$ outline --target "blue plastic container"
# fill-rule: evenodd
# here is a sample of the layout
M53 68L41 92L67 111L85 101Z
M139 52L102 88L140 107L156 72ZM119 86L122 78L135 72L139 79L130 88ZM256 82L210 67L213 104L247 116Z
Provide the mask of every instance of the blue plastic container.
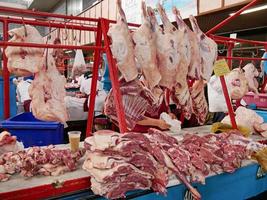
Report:
M254 110L256 113L262 117L263 117L265 123L267 123L267 111L259 110Z
M103 56L104 64L104 74L103 74L101 82L103 83L103 89L108 92L109 92L112 86L111 85L111 81L109 75L109 70L108 65L107 56L104 52Z
M16 115L17 113L16 96L16 87L13 82L12 79L15 77L10 77L9 82L10 80L10 116L12 117ZM0 76L0 121L4 120L4 90L3 77Z
M6 129L7 130L13 135L17 136L18 140L23 142L23 143L25 147L36 146L44 146L52 144L62 144L64 140L64 125L58 122L48 122L39 120L34 117L31 112L25 112L27 113L22 113L17 115L17 116L10 118L4 121L2 121L2 128Z

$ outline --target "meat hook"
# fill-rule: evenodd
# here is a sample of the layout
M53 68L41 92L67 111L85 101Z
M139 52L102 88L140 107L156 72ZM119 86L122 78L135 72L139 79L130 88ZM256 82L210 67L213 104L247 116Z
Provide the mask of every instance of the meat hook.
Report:
M81 44L81 34L82 36L81 32L82 32L80 29L78 42Z
M24 29L25 35L26 38L28 34L27 33L26 24L25 26L24 18L22 16L22 21Z
M63 39L65 42L68 38L68 33L67 32L66 21L65 24L65 29L64 27L65 33L65 37Z
M49 41L51 38L51 29L52 31L51 27L51 23L49 19L49 34L47 38Z
M76 41L76 35L74 35L74 27L72 27L72 37L73 41Z

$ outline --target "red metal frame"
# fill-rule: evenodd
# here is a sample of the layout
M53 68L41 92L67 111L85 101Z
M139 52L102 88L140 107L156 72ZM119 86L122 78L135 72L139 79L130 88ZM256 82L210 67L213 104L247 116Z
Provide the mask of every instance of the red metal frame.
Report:
M0 17L0 20L3 24L3 41L0 41L0 46L6 47L7 46L22 46L27 47L50 48L79 49L95 50L94 60L93 75L88 116L87 129L87 136L89 136L92 130L94 110L98 72L100 61L100 51L106 51L110 70L110 76L115 97L116 109L118 117L120 132L126 132L127 130L125 118L125 114L123 109L121 96L119 88L118 75L118 71L109 46L110 42L107 34L109 26L109 23L115 23L115 21L109 20L102 18L97 19L84 17L70 16L35 11L4 7L0 6L0 12L14 13L18 13L26 15L30 15L39 18L34 20L13 18L11 17ZM84 46L64 45L44 44L22 43L14 43L8 42L8 27L9 23L27 24L60 28L75 30L92 31L97 32L96 42L95 46ZM228 23L243 12L243 11L261 1L259 0L253 0L234 14L235 15L229 17L207 32L206 34L213 38L216 42L224 44L228 46L228 53L226 58L229 60L229 66L231 66L232 53L231 52L235 42L244 42L246 40L227 38L226 37L211 35L216 31ZM5 54L3 58L4 64L3 68L4 88L4 114L5 118L9 118L9 73L7 69L7 59ZM234 115L232 107L225 82L224 77L220 77L228 108L231 119L235 116ZM69 22L52 20L53 21L46 21L37 17L52 17L67 20ZM71 22L70 20L76 20L97 23L97 27L94 25L86 23L83 26L80 22L79 25ZM265 42L251 41L247 41L245 42L264 45L267 50L267 45ZM236 128L236 124L234 120L232 120L233 127ZM101 45L102 36L104 40L104 46ZM128 25L136 27L140 25L132 24Z
M223 44L227 46L227 56L225 57L220 57L220 56L217 58L224 58L228 60L228 64L231 69L232 65L232 61L233 59L242 60L246 60L244 59L251 60L264 60L266 59L256 58L245 58L233 57L232 55L232 51L234 47L234 43L236 42L240 42L252 44L264 45L264 46L267 51L267 43L265 42L247 40L230 38L226 37L219 36L213 35L214 32L226 25L248 8L262 1L260 0L253 0L245 6L236 12L234 15L230 16L214 27L207 32L206 33L209 37L213 38L217 43L219 43ZM233 128L237 128L237 124L236 124L234 111L231 102L228 92L227 86L226 85L224 76L221 76L220 79L224 95L228 109L229 114L231 121L231 123Z
M9 13L16 13L34 16L35 17L53 17L68 20L68 22L56 20L49 21L41 19L29 19L6 17L0 17L0 20L3 24L3 41L0 41L0 46L4 46L4 50L8 46L32 47L41 48L51 48L74 49L94 50L94 60L92 84L91 89L90 102L88 116L87 129L86 136L91 135L94 113L94 108L96 95L96 91L98 75L98 71L101 61L100 52L105 50L108 58L108 64L110 72L110 77L115 97L115 101L119 123L120 132L126 132L127 130L124 111L122 104L122 100L120 90L119 91L118 72L115 60L113 59L111 51L109 46L110 42L107 34L109 27L109 23L113 23L114 21L109 20L101 18L97 19L84 17L71 16L26 10L13 8L4 7L0 6L0 12ZM10 23L25 24L42 26L46 26L50 28L58 28L76 30L90 31L97 32L96 42L95 46L86 46L64 45L47 44L25 43L20 43L8 42L8 26ZM4 90L4 118L6 119L10 116L9 103L9 73L7 67L7 58L4 53L3 60L3 68ZM70 20L77 20L87 22L83 24L80 22L78 26L76 22L71 22ZM87 23L89 22L97 22L97 26ZM101 43L103 37L104 39L104 47ZM128 24L131 26L137 26L139 25L133 24Z

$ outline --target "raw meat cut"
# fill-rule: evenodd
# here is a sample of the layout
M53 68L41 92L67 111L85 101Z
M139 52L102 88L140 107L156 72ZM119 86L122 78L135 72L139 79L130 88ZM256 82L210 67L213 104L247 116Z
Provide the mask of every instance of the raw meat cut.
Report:
M120 89L122 97L123 107L125 112L127 128L130 130L134 128L137 122L143 119L146 112L150 113L152 116L157 114L161 102L156 102L158 101L147 87L146 87L138 80L134 80L127 83L123 78L120 82ZM111 90L106 99L104 106L104 111L105 115L109 116L114 123L118 122L116 111L116 106L114 100L113 91Z
M66 78L59 73L56 67L56 63L51 50L46 51L46 57L43 57L42 61L43 67L39 72L35 74L35 77L29 89L29 94L32 100L31 105L33 115L38 119L48 121L58 121L64 123L68 120L68 116L64 100L66 92L65 88Z
M241 106L237 108L235 112L235 118L237 125L242 126L244 126L248 128L252 131L256 131L254 129L254 125L257 124L263 124L264 122L263 118L260 116L254 111ZM231 124L229 116L226 116L222 121L222 123L224 123Z
M138 72L136 65L134 54L134 45L129 28L127 23L125 14L121 6L121 0L117 0L117 6L119 14L119 17L116 24L112 25L109 29L108 34L108 36L110 36L112 40L111 50L114 57L116 59L119 70L127 82L136 79Z
M230 97L233 99L241 99L248 91L248 82L244 73L240 68L235 68L237 69L233 69L230 73L226 75L225 79L227 84L227 87L229 91Z
M195 199L202 198L195 188L191 186L189 181L196 182L205 183L205 178L211 173L217 173L226 172L233 173L237 168L241 166L242 161L248 159L253 152L263 149L266 146L247 138L244 138L239 131L231 131L227 133L215 134L208 134L201 136L194 134L185 134L183 140L178 142L175 138L163 132L156 129L149 129L148 134L143 134L131 132L123 134L110 131L97 131L93 136L86 138L84 145L87 150L87 157L82 167L88 171L91 177L92 189L94 193L113 199L124 197L127 191L137 189L147 189L151 188L155 191L164 194L166 193L166 186L168 182L168 176L173 174L188 187Z
M213 65L217 58L217 44L212 39L208 37L202 32L197 23L197 21L194 16L190 15L189 19L194 32L197 36L200 46L199 45L200 50L201 62L201 78L206 79L204 80L209 81L213 71Z
M8 152L16 152L21 149L20 148L18 144L17 145L17 140L16 136L11 136L10 132L4 131L0 133L0 155L1 155Z
M32 147L22 151L16 152L18 153L10 152L6 153L0 156L0 181L7 181L13 174L18 173L25 177L30 177L38 175L52 176L56 176L68 171L76 170L78 160L84 155L85 151L83 148L78 151L73 153L67 149L55 149L54 146L49 146L44 148L36 147Z
M41 61L43 56L44 50L43 48L21 47L8 46L5 50L5 53L8 59L7 67L8 67L9 72L15 74L19 76L29 76L35 73L39 72L42 67L42 63ZM21 26L23 27L13 29L9 31L9 35L13 37L8 41L11 42L35 43L43 44L44 42L42 37L37 30L33 26L27 25Z
M155 30L156 40L157 53L158 67L162 77L159 84L167 88L171 89L175 86L176 82L176 76L181 57L179 53L180 43L182 39L182 34L172 25L167 17L165 12L160 4L157 5L159 12L163 25L164 31L158 24L154 11L148 6L148 13L152 26L152 30Z
M204 81L202 80L197 80L190 89L191 97L192 97L194 114L195 114L198 121L200 125L203 125L205 123L206 117L208 113L208 106L205 95L204 90Z
M52 57L53 55L55 62L57 68L61 68L64 67L64 53L63 49L53 49ZM61 43L61 41L59 37L60 37L60 33L58 29L57 37L54 39L53 44L60 45Z
M189 88L187 82L187 78L189 67L189 66L191 59L191 51L189 39L187 30L185 25L177 9L174 6L173 11L173 12L175 16L178 27L178 31L182 34L182 38L184 38L180 42L179 54L181 55L181 60L177 71L176 78L177 83L176 83L174 91L174 99L173 97L174 102L180 106L181 106L184 115L186 119L190 119L192 112L193 114L193 109L192 100L190 95Z
M260 76L259 75L259 73L257 69L252 63L249 63L242 68L245 72L244 73L246 78L248 82L248 84L249 90L257 94L258 94L258 89L257 89L259 85L258 84L256 77Z
M141 67L144 77L148 84L148 88L152 90L155 86L159 84L159 82L161 79L161 75L158 68L157 63L156 35L154 31L152 30L152 26L148 16L147 14L145 2L143 0L142 5L142 14L143 22L141 26L135 31L133 33L133 40L135 44L135 55L138 63Z

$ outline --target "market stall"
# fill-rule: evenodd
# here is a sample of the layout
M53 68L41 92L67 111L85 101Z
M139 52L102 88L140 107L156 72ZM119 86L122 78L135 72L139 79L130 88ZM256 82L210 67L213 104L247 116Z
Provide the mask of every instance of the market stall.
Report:
M5 117L9 118L9 72L20 74L35 74L34 85L30 90L34 102L31 117L35 118L38 130L41 126L42 121L58 121L40 130L51 136L50 128L56 125L62 129L69 116L65 115L66 106L62 100L65 95L65 83L55 67L59 49L75 49L94 50L94 62L92 74L91 91L89 99L86 138L74 151L74 146L63 144L54 146L47 146L50 142L41 148L27 143L25 150L15 146L18 142L11 129L18 124L25 135L25 128L31 128L31 123L27 125L22 116L8 121L11 134L3 132L0 138L0 150L4 152L0 157L0 199L39 199L50 198L73 199L77 198L100 199L104 197L111 199L124 198L133 199L247 199L266 191L267 187L266 166L266 142L263 137L252 135L254 131L264 136L266 132L266 117L246 109L234 111L231 101L234 89L228 87L230 70L224 60L217 59L217 43L229 44L227 60L239 59L231 56L231 46L236 40L217 36L212 33L258 1L255 0L205 34L200 29L195 18L190 15L190 21L193 31L184 23L177 9L172 10L179 28L173 26L161 4L156 5L163 25L159 26L153 9L142 4L144 22L141 26L127 23L120 0L117 4L120 16L117 22L102 18L99 19L69 16L1 7L0 11L25 13L35 16L50 16L61 19L52 21L0 17L4 30L4 41L0 41L6 52L4 59L4 93ZM93 122L96 100L98 74L102 52L106 52L109 74L112 86L104 104L104 113L119 131L103 130L92 133ZM57 43L49 44L47 35L46 43L38 43L39 36L35 28L28 25L37 25L63 29L96 32L95 46L85 46L63 45ZM209 82L213 71L217 77L229 116L226 124L204 126L209 109L204 92L205 82ZM169 106L171 99L181 112L181 118L190 119L193 115L200 126L181 130L181 122L160 109L165 105ZM29 69L32 63L21 69L16 62L10 64L15 54L23 63L32 55L34 61L38 55L44 66L34 64L33 68ZM14 31L15 37L8 41L8 23L22 23L22 27ZM241 90L243 73L238 70L240 76L230 83L239 88L237 98ZM249 113L247 120L253 124L240 124L243 110ZM150 117L159 113L159 119ZM17 148L10 152L9 145ZM35 130L33 130L31 138L35 138ZM91 22L96 23L98 27L92 26ZM44 136L40 136L41 140L48 139ZM135 130L141 126L146 129ZM71 20L84 21L78 23ZM37 38L30 40L33 35ZM21 37L25 40L16 40ZM57 51L48 51L53 48ZM75 138L76 142L81 138ZM42 142L38 141L41 147Z

